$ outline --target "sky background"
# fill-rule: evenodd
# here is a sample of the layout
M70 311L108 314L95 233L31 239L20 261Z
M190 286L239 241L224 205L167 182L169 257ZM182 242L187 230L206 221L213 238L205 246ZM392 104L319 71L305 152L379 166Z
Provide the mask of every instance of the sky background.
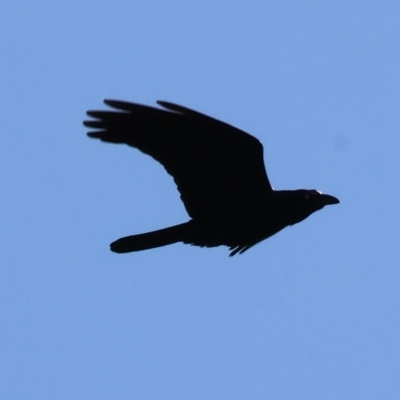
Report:
M399 399L400 393L400 136L400 3L396 1L78 1L2 1L0 7L0 181L2 189L0 199L0 399L232 399ZM235 125L261 139L270 181L276 189L315 188L338 197L342 204L328 207L240 255L229 259L227 248L202 249L181 244L122 256L109 252L109 243L119 237L165 227L188 219L172 179L158 163L134 149L87 139L82 122L88 109L102 109L104 97L153 104L159 99L185 105Z

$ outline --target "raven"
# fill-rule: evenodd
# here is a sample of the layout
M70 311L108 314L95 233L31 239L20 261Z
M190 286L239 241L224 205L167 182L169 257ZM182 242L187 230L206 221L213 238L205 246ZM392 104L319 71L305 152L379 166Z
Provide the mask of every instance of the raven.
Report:
M229 246L231 256L242 253L261 241L275 234L287 226L296 224L327 205L339 203L339 199L316 190L274 190L269 181L263 161L263 147L259 140L243 131L223 122L193 110L165 101L156 102L163 108L156 108L128 102L104 99L105 104L115 109L111 111L88 111L87 115L93 119L84 121L85 126L93 129L87 136L109 143L122 143L136 148L160 162L174 179L187 212L191 219L187 222L151 232L124 237L110 244L112 252L123 253L144 250L181 242L202 247Z

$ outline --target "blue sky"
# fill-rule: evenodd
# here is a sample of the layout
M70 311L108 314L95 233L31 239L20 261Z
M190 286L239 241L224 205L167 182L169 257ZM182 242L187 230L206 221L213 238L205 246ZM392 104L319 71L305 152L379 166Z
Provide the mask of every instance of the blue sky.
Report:
M3 1L0 6L1 60L0 163L1 195L0 310L0 398L12 399L398 399L400 391L400 215L399 162L400 144L400 4L396 1L214 1L117 1ZM205 249L179 244L144 252L116 256L107 249L110 242L121 236L148 231L188 220L172 179L154 160L129 147L106 144L87 139L82 123L87 109L102 108L103 98L115 98L153 105L157 99L180 103L233 124L261 139L270 181L276 189L316 188L338 197L342 204L322 210L302 223L285 230L240 256L229 259L227 248Z

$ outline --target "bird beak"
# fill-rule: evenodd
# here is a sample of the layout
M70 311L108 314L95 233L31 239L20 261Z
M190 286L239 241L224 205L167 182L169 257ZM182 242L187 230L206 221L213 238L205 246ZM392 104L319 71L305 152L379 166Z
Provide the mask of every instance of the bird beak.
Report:
M321 199L323 204L326 205L328 205L337 204L341 202L335 197L330 195L325 194L321 194Z

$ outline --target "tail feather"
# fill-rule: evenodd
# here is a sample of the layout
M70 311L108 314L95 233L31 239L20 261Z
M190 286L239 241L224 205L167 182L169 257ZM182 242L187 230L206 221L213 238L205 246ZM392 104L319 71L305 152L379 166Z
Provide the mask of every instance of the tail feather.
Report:
M188 223L184 223L179 225L174 226L146 233L123 237L110 244L110 249L114 252L119 253L123 253L139 251L163 246L184 241L188 230Z

